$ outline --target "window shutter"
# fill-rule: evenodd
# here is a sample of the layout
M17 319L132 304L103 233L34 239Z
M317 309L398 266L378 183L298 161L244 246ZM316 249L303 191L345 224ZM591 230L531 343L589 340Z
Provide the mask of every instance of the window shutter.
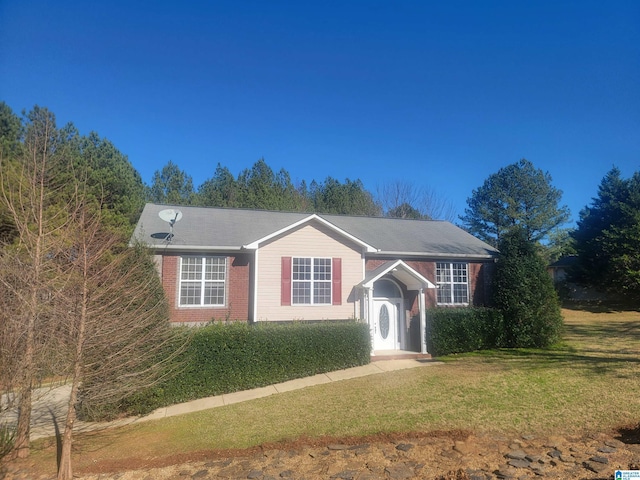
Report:
M292 261L292 257L281 257L281 305L286 306L291 305L291 283Z
M332 305L341 305L342 301L341 295L342 293L341 266L341 258L332 258Z

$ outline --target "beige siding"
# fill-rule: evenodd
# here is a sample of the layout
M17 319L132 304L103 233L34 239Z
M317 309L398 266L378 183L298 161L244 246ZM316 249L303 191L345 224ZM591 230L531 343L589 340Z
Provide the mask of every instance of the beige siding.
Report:
M256 320L261 321L342 319L358 317L360 313L355 309L357 293L353 287L363 280L363 266L361 247L322 225L316 222L302 226L272 240L260 247L258 254L258 275L257 310ZM334 258L338 257L342 259L342 305L302 305L281 306L281 257L291 257L313 257Z

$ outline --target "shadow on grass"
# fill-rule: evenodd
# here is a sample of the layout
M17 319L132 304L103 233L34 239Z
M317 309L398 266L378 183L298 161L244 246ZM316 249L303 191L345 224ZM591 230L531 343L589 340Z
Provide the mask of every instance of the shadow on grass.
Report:
M638 308L632 305L621 303L615 303L611 302L607 303L603 302L582 302L566 301L562 303L562 307L569 310L580 311L585 311L591 313L606 313L610 314L614 313L618 313L622 311L631 311L638 312Z
M596 375L612 374L620 378L635 378L638 374L637 368L640 364L640 320L632 321L578 325L573 324L565 325L564 338L578 339L576 347L565 343L546 349L524 348L490 350L450 356L449 358L476 357L487 363L509 362L516 363L518 367L529 370L555 368L560 367L583 371ZM602 348L598 348L598 338L607 341L602 343ZM614 345L619 344L619 348Z
M618 339L625 342L634 341L640 341L640 317L637 321L613 322L609 323L573 324L565 324L564 328L565 336L586 337L584 338L598 337L610 339Z

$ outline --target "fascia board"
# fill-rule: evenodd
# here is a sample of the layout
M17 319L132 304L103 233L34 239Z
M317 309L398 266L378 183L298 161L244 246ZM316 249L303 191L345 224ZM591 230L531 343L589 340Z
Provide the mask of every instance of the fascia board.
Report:
M497 250L494 254L466 254L444 253L418 252L388 251L378 250L374 252L368 252L381 256L394 256L411 257L434 258L450 258L473 259L494 259L498 254Z
M365 283L362 284L362 287L367 288L371 288L376 281L385 275L397 268L400 267L411 276L418 280L419 283L427 286L427 288L435 288L435 285L414 269L401 260L397 260L386 268L380 272L374 277L370 279Z
M285 233L299 226L312 221L312 220L316 220L330 229L359 245L365 248L367 253L373 253L378 251L374 246L369 245L316 214L313 214L300 220L255 241L243 246L243 248L250 249L257 249L261 243L263 243L275 237Z
M167 250L176 251L192 251L215 252L241 251L243 248L239 246L213 246L191 245L149 245L148 247L154 250L159 251Z

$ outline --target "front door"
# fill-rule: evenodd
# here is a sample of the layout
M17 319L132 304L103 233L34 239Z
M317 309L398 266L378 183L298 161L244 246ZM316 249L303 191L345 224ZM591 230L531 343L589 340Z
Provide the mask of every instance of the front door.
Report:
M375 319L374 324L374 350L394 350L398 348L398 333L397 329L398 319L398 306L396 302L391 299L375 299L374 304Z

